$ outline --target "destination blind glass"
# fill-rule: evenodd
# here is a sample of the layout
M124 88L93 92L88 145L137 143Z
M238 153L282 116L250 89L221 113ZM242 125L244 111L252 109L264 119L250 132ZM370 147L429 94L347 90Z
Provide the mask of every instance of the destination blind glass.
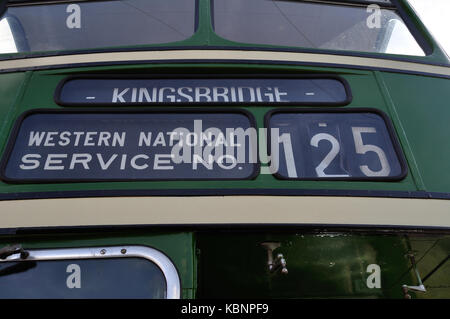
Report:
M173 180L209 180L250 179L257 173L257 149L252 121L246 114L239 112L216 112L192 111L184 113L169 109L161 112L128 112L104 113L44 111L26 116L21 124L16 137L10 145L11 151L2 165L2 176L7 181L27 182L40 181L56 182L71 181Z
M143 258L128 258L84 259L41 261L22 261L0 262L0 298L25 299L82 299L89 298L152 299L161 299L166 298L166 283L165 276L156 264Z
M300 104L343 105L348 104L351 95L345 81L332 78L316 78L288 79L284 78L258 79L170 79L158 79L70 79L64 82L56 94L56 102L61 105L75 106L80 105L107 105L130 104L163 104L172 103L176 104L215 103L274 103L281 104L285 103Z
M272 134L275 129L280 137L276 140L272 139L271 149L273 161L272 165L277 177L283 179L346 179L360 180L383 179L400 179L404 177L405 169L400 151L395 142L395 137L380 115L368 112L352 113L348 112L332 113L322 113L286 111L287 112L274 113L268 120Z

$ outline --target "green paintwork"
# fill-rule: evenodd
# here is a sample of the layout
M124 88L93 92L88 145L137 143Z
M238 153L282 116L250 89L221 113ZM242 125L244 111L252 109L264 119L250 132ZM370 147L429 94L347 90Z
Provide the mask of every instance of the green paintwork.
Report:
M50 184L39 184L39 191L72 190L101 190L108 189L112 190L129 189L188 189L241 188L305 189L388 190L415 191L421 189L415 182L416 178L413 171L403 181L395 183L389 182L345 182L315 181L303 182L278 180L272 176L262 175L251 181L206 181L184 182L132 182L102 183ZM391 112L385 96L380 88L379 80L372 71L359 71L347 69L319 68L294 66L288 67L245 66L237 65L196 65L195 74L226 73L252 74L259 73L307 74L318 73L335 73L340 75L348 81L354 96L353 102L348 107L367 107L376 108L389 114ZM191 65L177 65L176 69L172 66L160 65L156 66L147 65L138 67L113 67L83 68L77 69L75 73L73 69L34 72L29 82L26 92L13 110L14 118L31 109L44 108L62 108L53 102L53 95L58 83L70 74L94 73L121 73L150 74L167 73L171 71L175 73L195 73ZM36 185L17 185L0 183L0 192L5 193L28 192L36 191ZM258 127L263 127L264 115L274 107L242 107L251 113L256 119ZM398 129L402 126L391 117L401 141L406 141L409 133ZM402 143L409 164L415 161L407 143ZM8 136L12 123L8 122L1 130L0 136ZM4 147L7 140L3 139L0 143ZM436 79L436 81L449 82L443 79ZM448 191L450 187L439 191L444 192ZM430 123L430 127L434 124Z
M0 247L13 243L22 243L27 249L124 245L146 245L161 250L172 259L178 270L182 281L182 298L355 298L403 298L401 284L415 285L419 284L406 254L413 253L418 263L417 268L423 278L450 253L450 233L444 231L440 234L424 231L396 232L391 230L358 232L350 228L337 232L322 230L264 229L260 231L213 231L206 227L201 231L187 227L180 230L161 230L156 227L143 230L74 230L70 233L28 230L28 235L5 232L0 238ZM12 127L19 116L26 111L39 108L61 109L52 98L59 82L69 75L96 74L241 74L338 74L347 80L352 90L353 102L344 108L369 107L383 111L391 118L408 164L409 173L404 180L397 182L282 181L268 175L261 175L250 181L142 182L39 184L8 184L0 181L0 194L32 192L90 190L167 189L226 189L243 188L352 190L419 191L450 193L450 127L447 122L450 117L450 82L447 78L344 68L265 64L149 64L82 67L9 73L0 73L0 155L4 152ZM190 39L164 46L185 46L203 48L207 46L242 47L246 45L225 40L216 35L212 29L209 0L199 0L199 23L197 31ZM425 282L427 293L410 293L415 298L450 298L450 262L447 262ZM434 52L426 57L410 57L413 61L449 65L448 59L407 4L402 0L402 5L411 16L412 20ZM282 245L276 252L284 253L289 271L289 275L271 274L266 270L267 254L259 245L265 241L277 241ZM381 266L381 288L367 288L367 267L370 263ZM264 115L275 107L266 106L243 106L255 117L258 127L263 127ZM397 56L382 54L370 54L382 58L394 58ZM277 49L275 46L250 46ZM158 45L142 46L157 49ZM207 110L215 106L203 106ZM334 52L315 50L321 53Z
M395 111L398 123L406 132L407 141L415 158L422 183L425 190L439 192L450 192L450 157L449 136L450 132L448 122L450 115L450 81L428 77L412 76L390 73L383 73L379 78L390 92L385 96Z

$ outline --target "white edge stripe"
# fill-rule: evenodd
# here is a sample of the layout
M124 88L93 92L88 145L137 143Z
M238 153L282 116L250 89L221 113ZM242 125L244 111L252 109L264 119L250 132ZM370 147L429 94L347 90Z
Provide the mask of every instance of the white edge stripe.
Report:
M155 225L246 224L301 224L401 226L424 227L450 227L450 200L354 197L300 196L209 196L207 197L124 197L15 200L0 202L0 228L37 227L103 226L110 225Z
M53 67L69 65L96 63L108 63L148 61L150 63L154 61L186 60L201 61L215 60L238 61L256 61L304 63L310 63L333 64L345 66L371 67L375 68L399 70L450 76L450 67L429 65L411 62L397 61L385 59L310 53L259 51L231 50L170 50L166 51L142 51L120 52L98 53L66 55L47 57L29 58L0 61L0 71L20 69L46 67Z

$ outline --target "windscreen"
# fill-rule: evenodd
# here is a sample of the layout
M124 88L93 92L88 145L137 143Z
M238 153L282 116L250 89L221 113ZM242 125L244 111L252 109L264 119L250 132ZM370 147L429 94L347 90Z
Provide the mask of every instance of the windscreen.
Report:
M106 259L89 259L57 260L6 262L0 263L0 298L13 299L19 298L32 299L86 299L90 298L123 299L161 299L166 298L166 280L160 268L154 263L142 258L110 258Z
M21 5L14 3L8 9L0 21L0 53L37 52L130 46L166 43L184 40L192 36L195 31L196 19L196 0L121 0L119 1L97 1L32 5Z
M323 49L342 50L423 56L424 53L397 12L389 6L382 6L382 2L362 4L357 4L350 1L342 2L315 1L245 0L214 0L213 6L214 28L216 33L222 37L234 42Z

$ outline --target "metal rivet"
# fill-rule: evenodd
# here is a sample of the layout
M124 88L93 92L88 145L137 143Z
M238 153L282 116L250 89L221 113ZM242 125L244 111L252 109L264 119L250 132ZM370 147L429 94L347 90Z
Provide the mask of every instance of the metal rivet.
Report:
M103 249L99 252L103 255L106 253L106 249Z
M121 249L121 253L124 254L126 254L127 250L125 249Z

